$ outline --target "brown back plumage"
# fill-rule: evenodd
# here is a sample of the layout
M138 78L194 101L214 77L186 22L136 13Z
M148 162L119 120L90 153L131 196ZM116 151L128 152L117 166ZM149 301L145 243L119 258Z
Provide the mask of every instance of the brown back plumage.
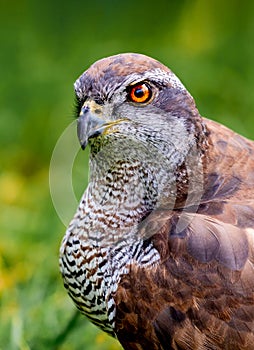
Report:
M165 219L165 226L152 237L152 242L161 254L162 264L148 270L132 265L131 273L122 279L117 295L118 337L127 349L253 349L254 343L254 203L253 195L254 175L254 144L228 129L214 122L206 120L207 127L210 132L210 147L207 156L209 161L205 179L205 187L203 197L196 213L188 213L188 208L182 215L181 210L161 214ZM180 215L185 216L190 223L183 232L175 234L175 228ZM151 220L157 220L159 212Z

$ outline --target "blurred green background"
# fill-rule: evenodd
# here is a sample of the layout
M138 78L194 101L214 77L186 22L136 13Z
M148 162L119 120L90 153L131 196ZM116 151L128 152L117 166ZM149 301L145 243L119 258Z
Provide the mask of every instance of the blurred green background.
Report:
M49 165L52 153L58 138L73 119L73 82L91 63L100 58L121 52L139 52L153 56L168 65L181 79L195 98L201 114L221 122L250 138L254 138L254 1L219 0L207 1L198 0L180 1L159 0L155 1L131 0L124 2L113 0L74 1L24 0L0 1L0 38L1 42L0 59L1 74L0 85L0 150L1 154L0 193L0 349L12 349L71 349L120 349L119 345L94 327L83 317L75 318L75 310L63 287L58 268L58 250L65 229L52 204L48 183ZM85 187L87 176L87 154L79 153L74 168L74 186L78 197ZM68 155L69 148L62 147L63 157ZM74 209L70 207L70 218L74 213ZM74 317L76 326L70 329ZM73 142L77 141L73 130ZM65 178L64 171L59 177Z

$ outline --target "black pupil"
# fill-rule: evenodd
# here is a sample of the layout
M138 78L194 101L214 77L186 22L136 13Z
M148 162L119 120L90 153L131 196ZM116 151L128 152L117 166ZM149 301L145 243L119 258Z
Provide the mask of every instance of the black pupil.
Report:
M144 91L142 87L137 87L135 91L135 93L134 93L137 98L140 98L144 96Z

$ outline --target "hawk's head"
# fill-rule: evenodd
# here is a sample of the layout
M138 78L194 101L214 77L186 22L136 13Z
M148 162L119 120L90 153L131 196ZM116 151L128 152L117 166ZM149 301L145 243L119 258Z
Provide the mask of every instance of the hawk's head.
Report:
M75 88L78 104L78 135L83 149L89 143L99 145L117 138L131 139L135 138L146 144L148 149L153 145L160 148L167 155L171 153L169 147L173 147L180 150L188 148L194 137L200 138L201 121L193 99L178 78L165 66L152 58L139 54L121 54L100 60L95 63L79 77L75 84Z

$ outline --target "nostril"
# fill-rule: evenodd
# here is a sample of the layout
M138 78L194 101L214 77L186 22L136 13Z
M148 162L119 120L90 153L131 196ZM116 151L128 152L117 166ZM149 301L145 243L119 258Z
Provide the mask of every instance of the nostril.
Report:
M80 115L85 114L89 111L89 107L86 105L87 106L83 106L81 109Z

